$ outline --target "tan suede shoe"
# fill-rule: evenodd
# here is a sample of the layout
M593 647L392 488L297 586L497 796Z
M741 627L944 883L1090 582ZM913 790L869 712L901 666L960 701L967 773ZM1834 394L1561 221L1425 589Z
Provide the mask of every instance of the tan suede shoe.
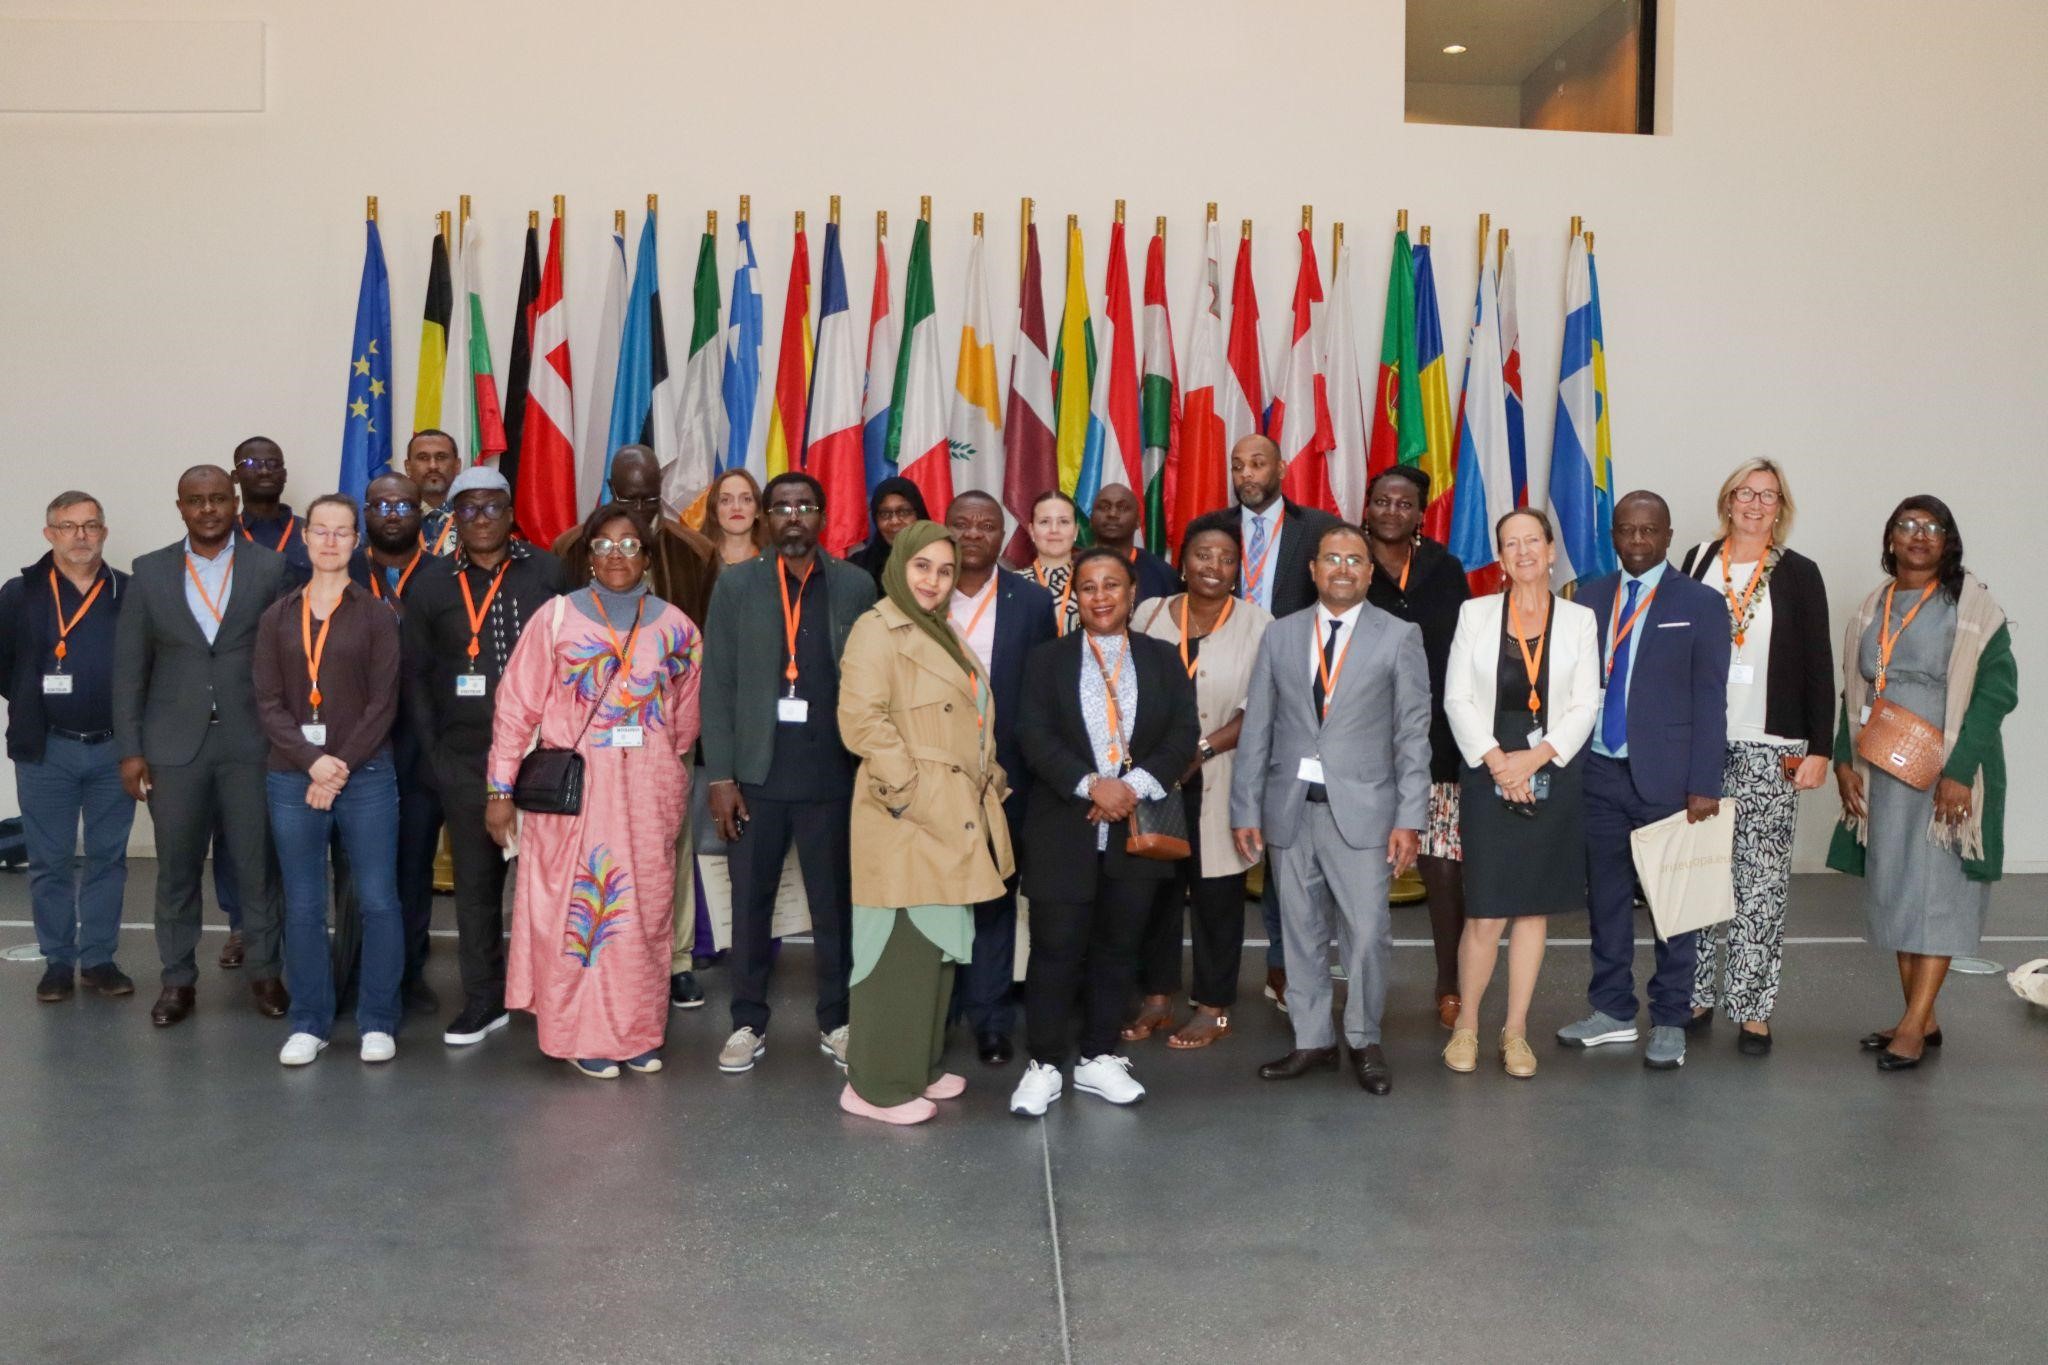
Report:
M1537 1060L1525 1037L1521 1035L1510 1035L1503 1031L1500 1042L1501 1057L1504 1069L1510 1076L1518 1078L1532 1078L1537 1070Z
M1443 1061L1447 1068L1455 1072L1470 1073L1476 1069L1479 1046L1476 1031L1468 1029L1456 1029L1442 1053Z

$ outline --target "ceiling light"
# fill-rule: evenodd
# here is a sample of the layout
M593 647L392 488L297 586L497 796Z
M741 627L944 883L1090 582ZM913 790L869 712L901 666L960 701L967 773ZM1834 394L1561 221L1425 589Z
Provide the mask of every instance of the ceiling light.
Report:
M1453 43L1444 47L1441 51L1446 55L1459 55L1464 53L1468 50L1464 44Z

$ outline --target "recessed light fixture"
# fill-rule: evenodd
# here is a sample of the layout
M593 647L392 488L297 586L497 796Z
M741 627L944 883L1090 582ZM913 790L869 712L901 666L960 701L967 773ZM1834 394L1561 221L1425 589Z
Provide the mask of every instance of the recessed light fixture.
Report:
M1467 47L1462 44L1454 43L1443 47L1442 52L1446 55L1459 55L1467 52Z

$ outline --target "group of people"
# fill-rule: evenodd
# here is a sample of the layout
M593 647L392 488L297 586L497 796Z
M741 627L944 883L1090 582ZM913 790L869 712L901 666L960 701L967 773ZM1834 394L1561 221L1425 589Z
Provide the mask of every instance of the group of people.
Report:
M1234 503L1189 523L1172 564L1136 545L1140 506L1129 488L1102 489L1085 523L1064 493L1044 493L1013 537L998 499L967 491L934 516L906 480L877 485L869 541L843 560L820 547L826 495L810 475L725 473L705 496L701 533L664 514L659 461L640 445L615 452L602 505L546 549L519 538L506 480L426 430L366 493L286 506L284 454L262 437L178 480L183 539L114 570L98 499L67 490L46 511L48 554L0 590L0 679L26 832L45 1001L134 991L114 959L133 805L146 801L156 826L160 1028L193 1012L206 857L259 1012L290 1020L281 1062L314 1062L351 995L363 1061L390 1060L404 1015L440 1009L423 976L436 850L446 830L463 996L443 1041L470 1046L530 1010L541 1050L597 1080L660 1069L670 1007L697 1007L698 850L723 852L731 880L730 1031L716 1064L740 1075L766 1053L777 897L792 857L811 913L818 1048L847 1072L840 1107L887 1123L920 1123L967 1084L942 1066L949 1025L964 1018L984 1064L1011 1063L1019 896L1026 898L1025 1066L1009 1108L1040 1116L1067 1086L1124 1105L1144 1096L1125 1047L1157 1035L1184 1051L1232 1036L1250 876L1263 865L1268 994L1291 1021L1293 1048L1258 1069L1270 1081L1348 1065L1365 1092L1388 1094L1389 882L1416 867L1429 899L1444 1066L1472 1073L1501 939L1509 953L1498 1057L1507 1076L1535 1075L1528 1017L1552 913L1590 912L1589 1013L1556 1036L1586 1049L1639 1041L1631 832L1679 813L1699 822L1734 802L1733 920L1656 942L1645 1065L1672 1070L1720 1010L1750 1056L1770 1050L1799 793L1836 776L1844 812L1828 861L1864 877L1870 940L1897 953L1904 1003L1897 1022L1862 1039L1883 1070L1911 1068L1943 1040L1934 1006L1950 957L1973 951L2002 855L2002 719L2017 702L2009 631L1939 499L1908 497L1882 527L1883 580L1849 620L1838 677L1820 570L1787 545L1795 505L1782 467L1751 459L1720 490L1717 533L1673 562L1671 509L1647 491L1615 504L1617 571L1554 590L1555 530L1539 509L1512 511L1494 528L1501 588L1473 596L1464 565L1420 531L1428 475L1400 465L1372 479L1361 526L1285 500L1279 450L1253 435L1230 453ZM1940 776L1919 784L1865 753L1907 718L1940 742ZM330 897L361 928L330 940ZM501 906L517 856L509 945Z

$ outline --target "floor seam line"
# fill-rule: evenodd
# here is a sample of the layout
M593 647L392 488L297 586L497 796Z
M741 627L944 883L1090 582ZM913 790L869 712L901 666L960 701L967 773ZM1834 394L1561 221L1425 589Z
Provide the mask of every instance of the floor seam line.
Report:
M1059 1229L1050 1157L1049 1138L1045 1121L1042 1115L1039 1120L1043 1166L1053 1261L1063 1364L1072 1365L1073 1359L1070 1326L1064 1284L1063 1262L1060 1247Z

